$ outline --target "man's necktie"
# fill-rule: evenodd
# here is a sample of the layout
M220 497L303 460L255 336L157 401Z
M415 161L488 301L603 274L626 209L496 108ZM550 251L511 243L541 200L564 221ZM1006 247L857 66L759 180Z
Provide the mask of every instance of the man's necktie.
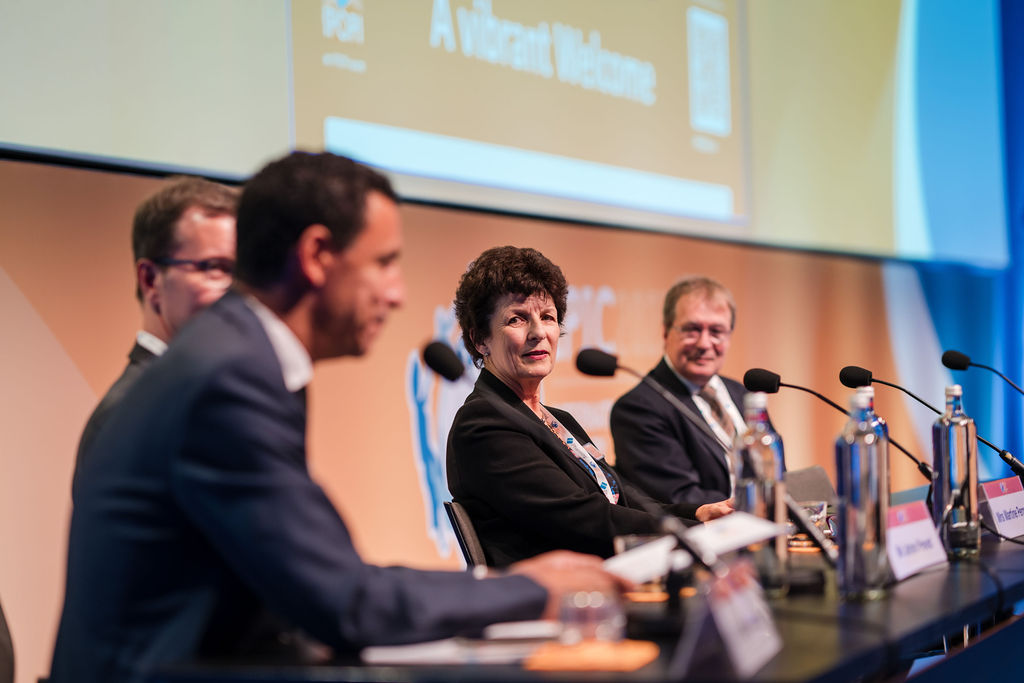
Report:
M718 399L716 392L709 385L705 385L698 394L708 405L715 421L728 437L730 442L735 438L736 432L735 425L726 413Z

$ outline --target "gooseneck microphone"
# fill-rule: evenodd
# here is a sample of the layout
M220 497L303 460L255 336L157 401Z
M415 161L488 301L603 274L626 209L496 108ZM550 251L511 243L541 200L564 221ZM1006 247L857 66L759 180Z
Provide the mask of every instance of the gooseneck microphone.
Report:
M873 378L871 371L857 366L846 366L840 372L840 381L847 387L854 388L872 383L878 383L895 388L910 396L936 414L942 415L943 411L925 401L905 388L897 384ZM1024 464L1007 451L996 446L978 434L977 440L996 452L1018 477L1024 478ZM947 351L943 356L943 364L952 369L965 369L967 366L954 368L947 363L947 355L955 365L964 360L970 365L968 356L955 351Z
M780 387L785 387L797 389L813 395L842 413L848 416L848 412L837 403L817 392L805 387L781 382L781 376L775 373L761 368L753 368L744 374L743 383L745 388L749 391L769 393L777 393Z
M633 375L652 388L667 401L690 422L717 443L721 443L718 438L702 417L697 415L659 382L628 367L619 364L616 356L595 348L590 348L579 351L576 360L577 369L585 375L606 377L613 376L618 369Z
M785 387L797 389L813 395L845 415L849 416L849 412L838 404L819 393L808 388L797 385L782 383L779 375L773 372L758 368L746 371L743 380L745 388L749 391L758 391L768 393L777 393L780 387ZM889 439L890 444L914 462L919 472L931 482L934 478L934 473L930 465L917 458L896 440L891 437ZM856 386L865 386L863 383Z
M584 348L577 354L576 363L577 369L585 375L607 377L613 376L619 367L617 357L611 354L596 348ZM628 368L622 368L634 375Z
M958 351L952 350L946 350L942 356L942 362L945 367L952 370L966 370L969 366L979 367L990 371L996 374L1010 385L1018 392L1024 395L1024 390L1005 375L994 368L986 365L972 362L969 356Z
M902 391L915 400L924 406L940 414L943 413L931 405L915 394L903 387L893 383L874 378L871 371L858 366L847 366L842 368L839 374L840 382L845 386L856 389L861 386L868 386L872 383L877 383L892 387Z
M464 365L455 352L450 346L443 342L435 340L427 344L422 351L422 357L425 364L433 371L449 381L455 381L461 377L464 371Z

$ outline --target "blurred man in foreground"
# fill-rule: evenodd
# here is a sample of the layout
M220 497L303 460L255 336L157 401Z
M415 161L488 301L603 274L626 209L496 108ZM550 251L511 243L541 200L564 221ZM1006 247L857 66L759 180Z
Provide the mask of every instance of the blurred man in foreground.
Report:
M302 655L296 628L340 652L368 645L422 641L477 631L491 622L552 616L564 592L579 589L613 590L621 586L592 557L561 552L514 564L506 575L478 578L464 572L432 572L364 564L355 550L345 524L306 468L306 388L317 360L366 354L391 311L403 303L404 287L398 263L402 240L396 197L384 176L349 160L328 154L294 153L265 167L247 183L239 205L236 287L194 320L126 395L96 439L80 475L70 535L66 595L51 673L51 681L139 681L172 662L201 658L273 653L292 660Z

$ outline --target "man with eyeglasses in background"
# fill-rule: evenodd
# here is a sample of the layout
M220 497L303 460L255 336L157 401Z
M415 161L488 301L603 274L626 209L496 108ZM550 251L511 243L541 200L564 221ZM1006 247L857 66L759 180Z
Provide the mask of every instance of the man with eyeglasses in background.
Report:
M194 315L220 298L231 284L236 252L235 221L239 190L196 177L181 177L174 179L139 205L133 220L132 243L135 266L136 296L140 303L142 324L130 353L127 367L102 398L86 423L78 448L75 469L76 478L85 452L110 412L151 361L163 353L174 336Z
M680 281L667 291L663 307L664 357L648 376L666 388L707 425L708 430L686 418L671 404L643 381L616 402L611 413L611 429L614 441L617 468L625 477L665 503L688 502L702 504L724 500L732 495L728 457L734 438L745 426L742 409L745 390L741 383L718 374L725 361L735 323L735 301L727 288L711 278L699 276Z

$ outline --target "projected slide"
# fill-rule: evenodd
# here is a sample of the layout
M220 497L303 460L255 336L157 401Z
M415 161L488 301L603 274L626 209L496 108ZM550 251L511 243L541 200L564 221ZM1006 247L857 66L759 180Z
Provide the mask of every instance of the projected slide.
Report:
M784 0L267 0L90 1L83 3L0 3L0 25L15 27L0 40L0 92L11 94L0 108L0 153L24 151L243 179L268 160L296 147L342 152L388 170L403 197L424 202L782 247L1002 267L1008 262L1003 162L1000 4L998 0Z
M636 3L454 0L386 4L367 0L327 0L291 5L297 143L342 152L403 175L402 192L421 195L417 180L441 179L467 185L594 204L590 219L608 220L608 207L719 221L741 222L746 217L742 77L735 3L662 0ZM579 218L580 205L567 203L561 213ZM524 210L522 195L511 195L516 209ZM550 213L552 203L535 211Z

